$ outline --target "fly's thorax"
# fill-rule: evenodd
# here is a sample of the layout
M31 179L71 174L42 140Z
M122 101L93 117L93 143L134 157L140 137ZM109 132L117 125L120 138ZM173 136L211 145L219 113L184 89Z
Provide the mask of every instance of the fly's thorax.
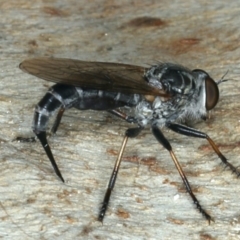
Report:
M160 90L158 96L147 95L143 96L143 100L139 102L136 108L136 116L140 125L157 124L160 126L164 126L168 122L176 122L191 119L199 120L206 116L208 111L212 109L217 104L219 93L217 84L205 71L197 69L192 71L179 65L168 63L160 64L153 66L147 70L144 76L145 81L154 88Z
M175 121L182 120L189 118L199 119L206 115L208 107L207 97L207 91L206 86L210 85L210 89L208 93L217 92L216 88L215 83L204 70L194 70L192 71L182 66L170 63L164 63L162 64L155 65L148 69L145 74L145 79L149 85L162 90L168 97L162 97L158 96L153 100L151 100L152 117L152 121L158 121L162 123L165 121ZM217 102L213 99L213 104L209 104L212 106Z
M142 99L137 105L135 108L135 117L137 120L139 125L143 126L143 127L147 125L152 121L153 115L152 103L147 101L146 99Z
M194 77L195 77L192 71L180 65L169 63L164 63L160 64L154 65L146 71L145 75L145 79L148 83L150 85L155 88L163 90L166 94L172 94L170 95L179 94L188 94L188 92L192 90L195 86Z
M192 119L198 120L202 118L204 116L206 116L207 112L205 107L204 98L199 99L197 95L198 94L194 94L190 96L179 95L175 96L172 98L164 101L164 99L159 97L156 97L154 102L152 104L152 113L151 124L156 124L161 127L162 126L163 126L168 122L179 122Z
M145 99L140 102L139 103L136 107L135 110L135 115L137 119L139 124L142 126L156 124L160 127L163 127L167 121L174 121L177 119L183 114L184 110L184 106L185 102L184 99L176 98L167 99L162 97L156 96L154 100L150 102Z
M173 104L172 99L167 98L158 96L144 96L144 100L143 98L138 104L135 109L135 115L138 121L138 122L141 126L145 126L149 124L151 125L156 123L157 122L159 126L164 126L166 122L170 117L171 116L176 113L176 105Z

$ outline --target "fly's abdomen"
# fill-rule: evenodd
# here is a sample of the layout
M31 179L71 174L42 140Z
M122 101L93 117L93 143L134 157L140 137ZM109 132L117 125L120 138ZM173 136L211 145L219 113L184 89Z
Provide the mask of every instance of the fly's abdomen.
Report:
M132 107L137 105L137 104L140 100L140 95L136 94L124 94L115 92L111 92L98 90L88 89L76 88L77 91L79 95L79 100L75 103L74 107L81 110L89 110L87 109L96 110L110 110L126 106Z
M114 92L110 92L98 90L81 88L68 85L57 84L50 88L49 90L36 107L34 116L33 125L33 130L35 133L44 132L46 131L47 125L51 116L60 108L63 110L74 107L80 110L86 110L90 109L95 110L110 110L125 106L132 107L137 105L141 98L141 96L137 94L125 94Z
M78 100L78 94L75 87L73 86L57 84L50 88L49 90L46 94L41 100L36 107L33 121L33 125L32 127L34 132L37 133L46 131L47 126L49 119L60 107L64 109L66 109L72 107L74 103Z

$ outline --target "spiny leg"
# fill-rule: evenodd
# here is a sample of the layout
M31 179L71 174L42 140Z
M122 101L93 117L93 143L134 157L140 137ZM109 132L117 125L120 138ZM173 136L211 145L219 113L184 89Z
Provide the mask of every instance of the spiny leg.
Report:
M66 109L62 106L59 110L54 123L52 128L51 131L52 134L55 134L58 128L62 118L63 114L65 110Z
M125 136L122 143L121 148L118 155L116 162L108 184L107 190L106 190L102 205L99 213L98 220L102 222L109 203L110 197L116 181L117 176L120 166L123 154L125 148L129 137L132 138L136 137L141 131L143 129L139 127L137 128L131 128L126 131Z
M213 221L212 217L204 210L197 199L192 191L191 187L184 172L183 171L175 155L169 142L164 136L161 131L156 127L158 126L152 126L152 130L153 134L158 141L158 142L162 144L164 148L168 150L175 165L182 179L187 191L188 192L197 208L208 221L210 224L210 221Z
M55 172L59 178L60 178L62 182L65 182L54 158L50 147L47 140L46 133L47 132L40 131L42 132L38 132L34 131L37 137L40 141L51 163L53 167ZM63 114L65 110L66 109L62 106L61 106L56 117L55 121L51 130L51 133L55 134L57 130L61 121Z
M61 179L63 183L64 181L64 180L61 174L60 170L59 170L54 158L50 147L47 140L46 136L46 132L38 132L40 133L35 132L35 133L37 137L40 141L53 167L55 172L60 179Z
M206 134L195 129L182 125L178 124L168 123L167 126L170 129L180 134L193 137L206 139L212 147L215 152L221 160L224 165L229 168L230 168L231 171L239 177L240 175L240 171L230 163L228 161L226 157L221 153L219 149L211 138Z

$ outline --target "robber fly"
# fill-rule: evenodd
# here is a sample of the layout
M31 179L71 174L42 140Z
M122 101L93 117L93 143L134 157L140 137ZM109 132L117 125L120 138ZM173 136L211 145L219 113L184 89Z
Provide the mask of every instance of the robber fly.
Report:
M187 179L175 155L169 142L165 137L160 129L166 127L176 132L187 136L206 139L225 166L229 168L239 177L240 173L231 163L230 164L210 137L206 134L195 129L182 124L185 120L192 119L201 119L206 120L207 113L216 106L219 98L219 91L218 86L223 80L216 82L210 77L208 73L200 69L190 70L177 64L167 63L159 63L148 68L132 65L115 63L97 62L90 62L70 59L52 58L36 58L23 61L19 66L22 70L42 79L57 83L51 87L36 107L34 115L33 126L33 131L41 143L58 177L64 182L64 180L54 158L46 136L46 132L49 119L57 110L57 116L52 128L52 133L56 133L62 117L65 110L73 107L83 111L88 109L106 111L130 123L136 124L136 127L127 129L111 176L108 185L99 214L98 219L102 222L106 212L112 191L114 187L123 154L128 138L136 137L145 127L150 125L153 134L157 140L169 153L179 173L188 192L197 208L209 222L213 220L211 216L204 210L195 196ZM133 116L130 116L118 109L124 107L132 108L134 112Z

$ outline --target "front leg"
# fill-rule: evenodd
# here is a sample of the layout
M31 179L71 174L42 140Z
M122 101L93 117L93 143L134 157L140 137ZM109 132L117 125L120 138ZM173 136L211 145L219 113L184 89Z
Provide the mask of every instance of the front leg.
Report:
M219 149L211 138L206 134L197 130L180 124L172 123L167 123L166 126L167 127L172 130L180 134L192 137L201 138L208 140L209 144L210 144L217 155L218 155L222 162L225 166L230 168L232 172L236 174L238 178L240 175L240 171L230 163L228 161L226 157L221 153Z

